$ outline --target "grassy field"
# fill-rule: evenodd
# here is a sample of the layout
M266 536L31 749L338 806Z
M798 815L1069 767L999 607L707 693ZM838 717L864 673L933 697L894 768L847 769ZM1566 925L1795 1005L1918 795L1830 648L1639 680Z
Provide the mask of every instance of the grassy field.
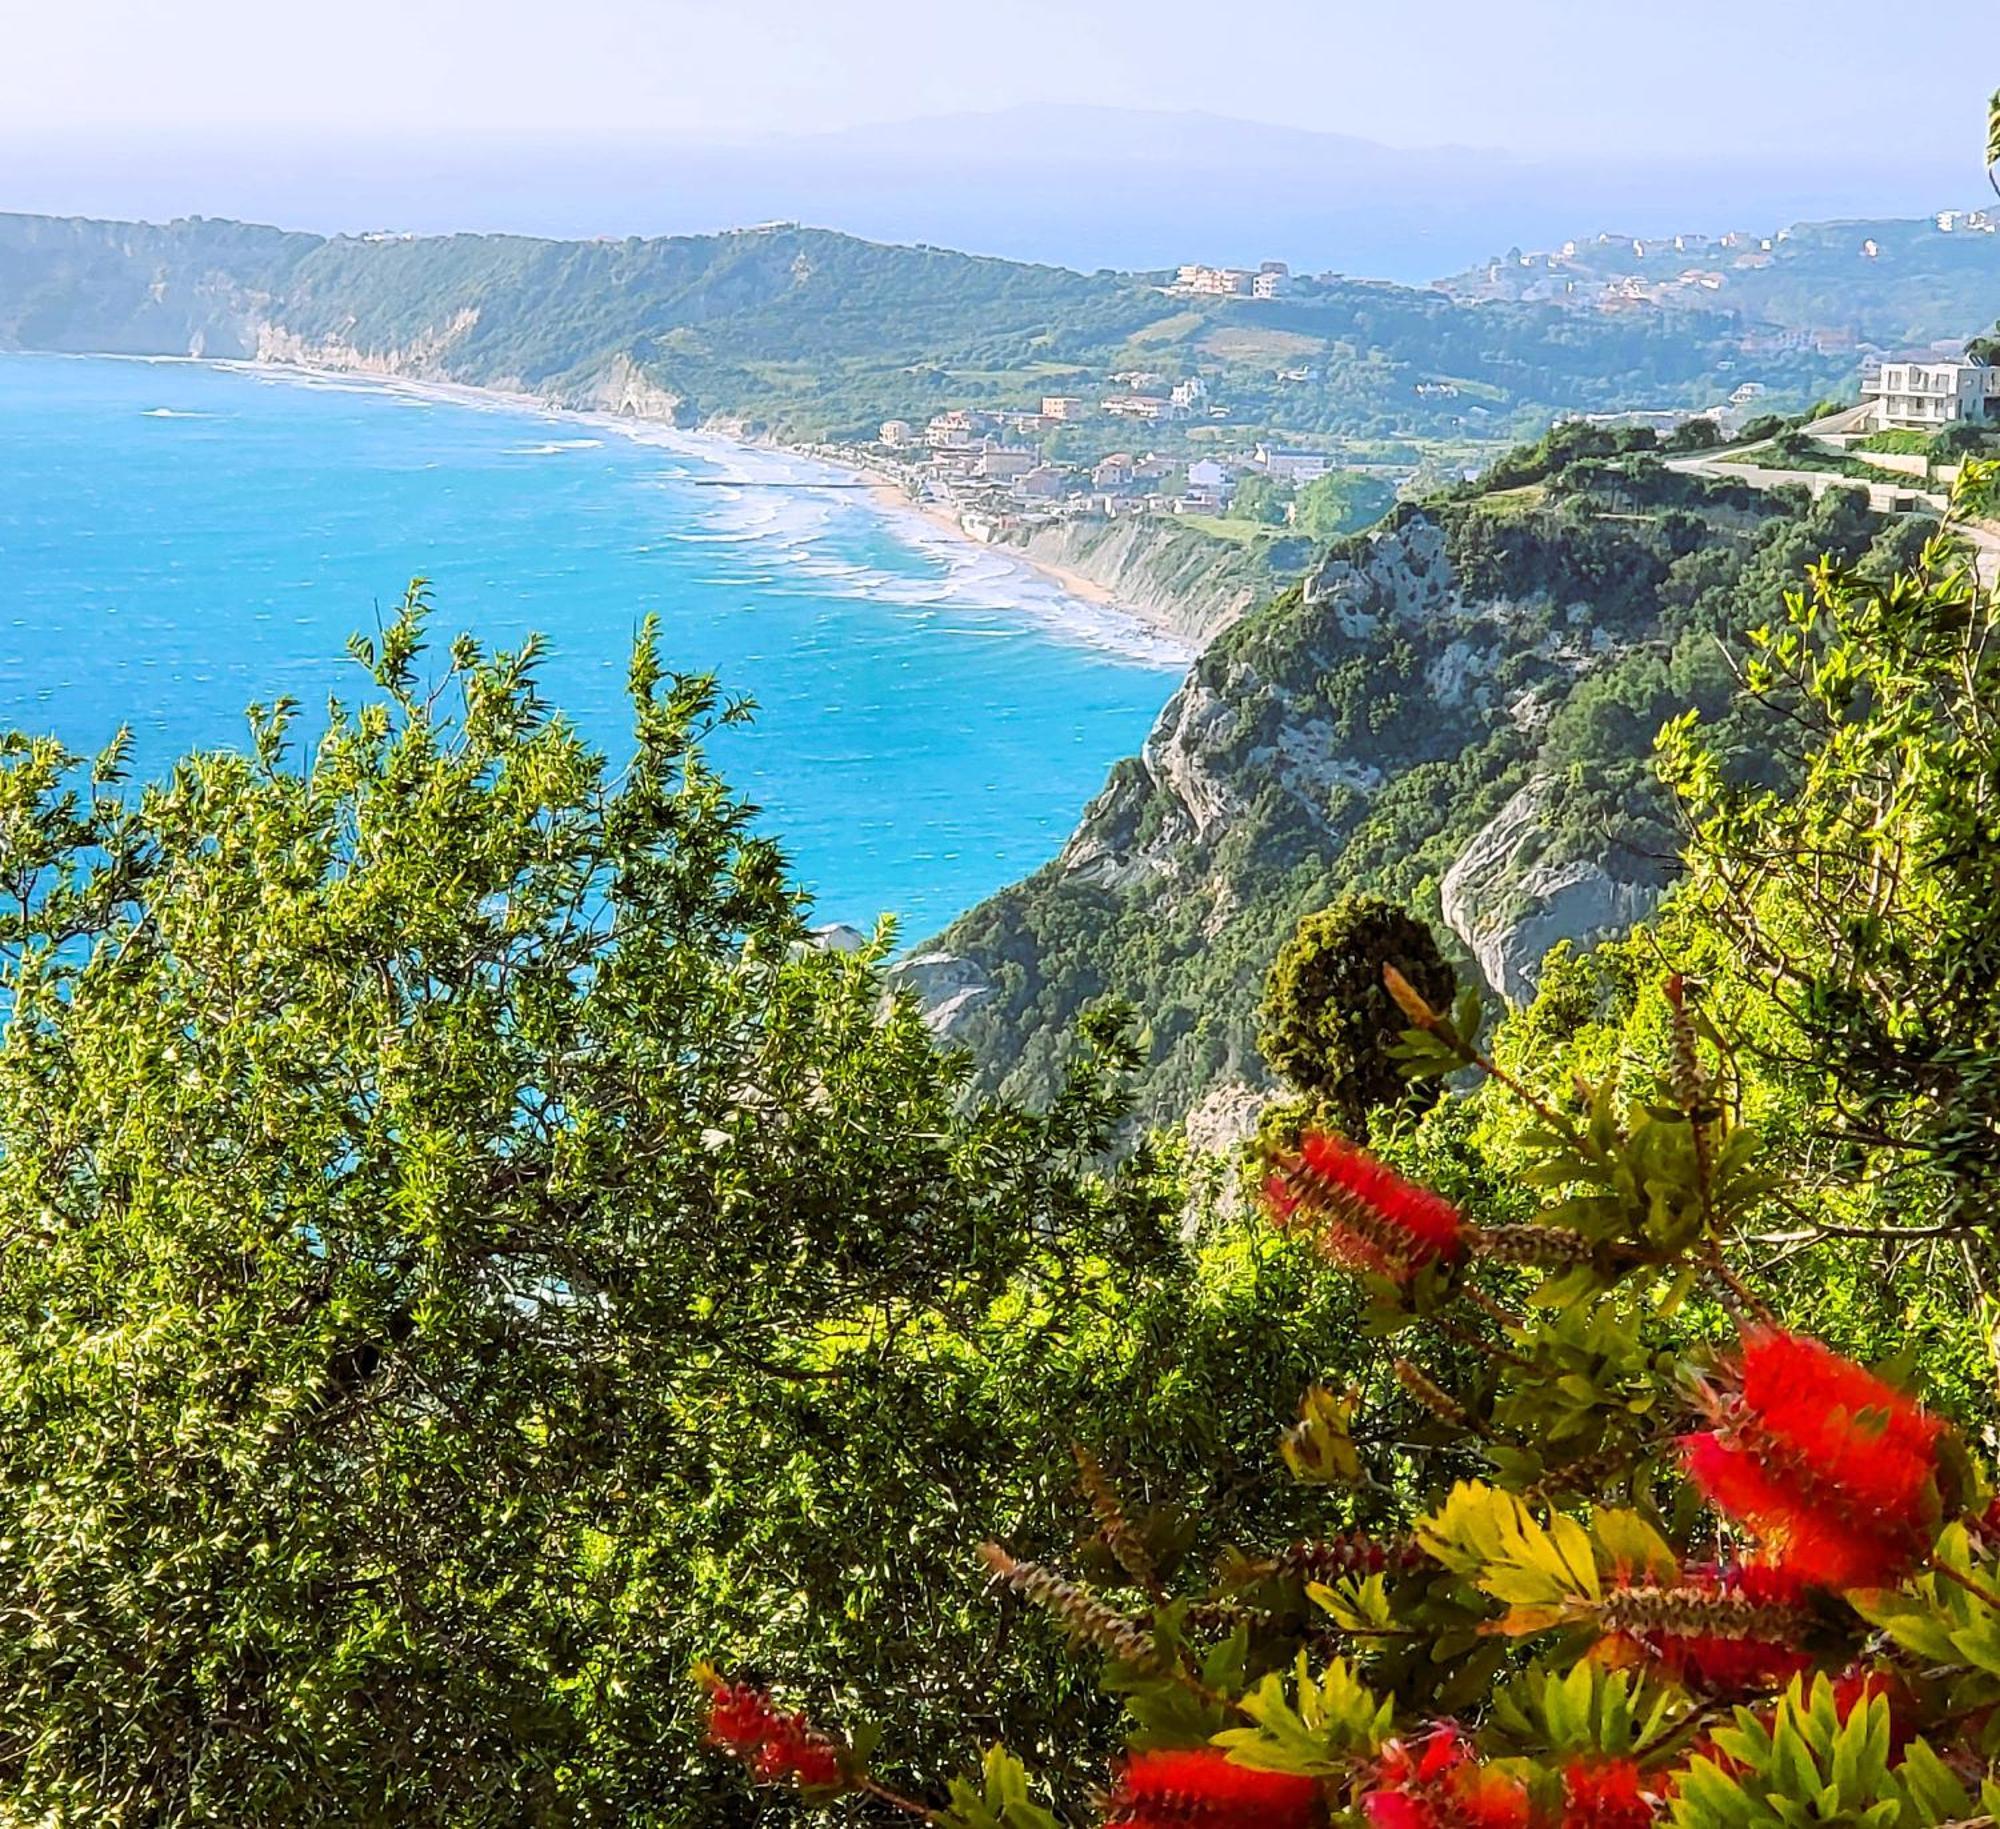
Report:
M1474 511L1492 518L1511 519L1530 513L1542 504L1547 494L1546 483L1538 482L1494 492L1478 497L1471 505Z
M1178 516L1179 523L1215 538L1247 547L1285 535L1287 530L1267 523L1237 517L1217 517L1194 514Z
M1276 362L1322 356L1326 347L1326 340L1287 330L1248 325L1223 325L1200 339L1199 348L1224 361L1266 360Z

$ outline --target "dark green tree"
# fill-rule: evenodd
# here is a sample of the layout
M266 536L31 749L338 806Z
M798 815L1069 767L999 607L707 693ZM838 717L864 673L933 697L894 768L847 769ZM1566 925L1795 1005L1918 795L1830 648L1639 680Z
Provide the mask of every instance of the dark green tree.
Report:
M496 657L462 641L433 668L416 600L363 655L375 688L305 748L288 705L256 715L250 752L198 754L143 789L38 739L0 743L0 1500L0 1798L25 1820L103 1824L707 1824L751 1820L757 1806L708 1778L680 1703L696 1655L788 1671L814 1695L886 1695L899 1740L956 1758L1001 1731L1031 1743L1107 1714L1062 1677L1047 1634L1012 1634L1000 1650L965 1546L986 1530L1068 1541L1074 1441L1145 1478L1179 1485L1216 1444L1263 1441L1260 1389L1304 1384L1346 1322L1248 1242L1214 1292L1170 1219L1180 1193L1146 1151L1111 1175L1100 1168L1126 1113L1110 1074L1132 1058L1108 1022L1093 1027L1063 1092L1042 1112L964 1103L965 1065L938 1051L909 1001L885 1002L875 960L812 947L779 854L703 760L703 734L743 714L639 646L631 676L637 745L617 769L540 700L534 650ZM1217 1478L1215 1530L1250 1525ZM948 1681L912 1681L947 1646Z
M1723 442L1720 428L1716 420L1710 417L1703 416L1688 419L1674 429L1662 443L1662 450L1674 452L1700 451L1715 448Z
M1267 979L1261 1011L1260 1047L1268 1064L1294 1086L1317 1111L1355 1139L1366 1140L1371 1113L1411 1095L1409 1083L1390 1051L1408 1025L1384 987L1384 965L1393 965L1435 1009L1449 1008L1456 990L1455 975L1426 925L1392 903L1375 896L1349 895L1303 920L1279 953Z
M1980 421L1959 421L1947 427L1936 435L1930 446L1930 456L1937 462L1955 462L1969 456L1979 456L1986 448L1987 430ZM1993 359L2000 358L2000 338L1993 342Z
M1239 483L1231 502L1231 512L1235 517L1268 525L1282 525L1295 495L1290 482L1252 473Z

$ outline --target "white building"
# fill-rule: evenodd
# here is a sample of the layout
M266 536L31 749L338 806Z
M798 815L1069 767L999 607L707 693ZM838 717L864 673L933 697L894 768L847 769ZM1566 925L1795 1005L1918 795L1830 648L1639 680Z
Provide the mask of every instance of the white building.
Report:
M880 442L885 446L896 449L905 448L914 444L916 440L915 430L911 422L900 419L891 419L883 422L880 428Z
M1863 377L1863 395L1873 408L1873 422L1877 430L1901 429L1936 430L1961 422L1987 423L2000 420L2000 368L1966 360L1908 358L1887 362Z
M1175 385L1171 390L1170 399L1173 407L1183 412L1191 412L1208 397L1208 389L1205 380L1195 375Z
M1198 263L1180 266L1172 291L1195 295L1236 297L1249 296L1259 275L1246 269L1209 267Z
M1297 483L1314 481L1325 475L1330 467L1330 459L1322 453L1278 449L1261 444L1256 451L1256 461L1271 478Z
M1186 512L1215 512L1226 506L1233 492L1231 473L1224 465L1213 459L1196 459L1187 466L1185 491L1181 499L1181 511Z
M973 475L991 481L1009 482L1039 467L1039 459L1034 450L1014 447L999 447L987 450L974 466Z

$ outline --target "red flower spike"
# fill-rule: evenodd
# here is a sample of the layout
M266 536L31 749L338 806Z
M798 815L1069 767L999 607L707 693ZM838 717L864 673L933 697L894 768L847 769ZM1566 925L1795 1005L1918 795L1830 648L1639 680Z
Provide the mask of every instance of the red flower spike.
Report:
M1258 1770L1230 1762L1220 1747L1204 1746L1141 1752L1128 1759L1120 1769L1106 1808L1106 1823L1121 1829L1317 1829L1324 1821L1322 1789L1314 1778Z
M838 1747L803 1714L779 1711L767 1694L750 1685L706 1678L710 1699L706 1731L710 1743L746 1764L758 1784L792 1784L806 1790L832 1790L847 1782Z
M1682 1438L1689 1473L1713 1504L1751 1529L1783 1567L1805 1582L1834 1589L1893 1585L1925 1554L1938 1526L1937 1447L1945 1425L1908 1396L1814 1340L1762 1327L1746 1333L1736 1391L1709 1394L1715 1429Z
M1435 1829L1438 1821L1430 1805L1401 1792L1373 1792L1361 1799L1361 1812L1370 1829Z
M1327 1255L1351 1270L1406 1282L1432 1263L1457 1261L1465 1246L1465 1224L1456 1209L1438 1194L1407 1181L1385 1165L1335 1135L1311 1131L1302 1138L1298 1156L1283 1160L1264 1188L1267 1210L1279 1227L1304 1229Z
M1562 1829L1646 1829L1656 1818L1656 1800L1647 1790L1638 1766L1628 1758L1572 1762L1565 1770Z
M739 1757L752 1757L776 1734L781 1717L766 1694L747 1685L718 1683L711 1691L707 1727L710 1743Z
M1684 1688L1709 1696L1733 1697L1782 1689L1791 1678L1813 1668L1814 1658L1790 1642L1805 1620L1789 1623L1786 1616L1802 1607L1807 1586L1785 1567L1752 1562L1721 1567L1694 1567L1683 1571L1675 1588L1653 1598L1665 1603L1656 1622L1622 1622L1612 1642L1625 1644L1666 1669Z
M1358 1799L1361 1814L1372 1829L1527 1829L1532 1819L1526 1786L1504 1773L1481 1764L1467 1739L1454 1724L1443 1724L1415 1748L1396 1740L1383 1747L1374 1771Z

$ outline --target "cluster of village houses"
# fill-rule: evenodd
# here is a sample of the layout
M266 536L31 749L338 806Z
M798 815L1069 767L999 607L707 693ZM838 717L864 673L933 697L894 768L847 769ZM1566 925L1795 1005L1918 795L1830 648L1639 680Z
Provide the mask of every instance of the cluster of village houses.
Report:
M1175 382L1162 374L1137 369L1109 376L1109 392L1044 395L1038 411L977 411L966 407L939 413L923 424L896 418L882 423L874 446L847 454L892 477L916 498L956 514L968 531L982 538L1063 518L1226 513L1240 479L1251 473L1294 484L1314 481L1332 466L1327 454L1258 444L1254 448L1215 456L1165 455L1148 448L1110 449L1088 462L1059 462L1043 455L1040 442L1059 429L1090 422L1115 446L1121 421L1135 432L1195 420L1227 420L1229 409L1211 400L1208 382L1196 375ZM1255 269L1185 264L1161 291L1174 296L1272 300L1286 295L1292 276L1285 262L1265 261ZM1279 383L1305 383L1317 378L1312 364L1278 370Z
M1469 281L1447 282L1444 289L1459 297L1559 303L1614 314L1705 302L1700 295L1721 293L1728 285L1730 274L1769 265L1793 232L1781 229L1773 236L1684 234L1657 238L1630 238L1602 233L1588 241L1571 240L1549 253L1514 253L1488 263ZM1851 328L1831 326L1816 329L1768 327L1748 329L1743 348L1749 354L1811 349L1826 355L1857 348L1857 336ZM1933 220L1936 234L1975 235L2000 233L2000 210L1938 211ZM1882 251L1874 237L1863 237L1854 246L1860 260L1881 259ZM1606 254L1620 262L1629 254L1635 270L1608 274L1598 271Z
M1092 401L1073 395L1047 395L1037 411L983 413L962 407L938 414L922 426L896 418L882 424L877 444L867 455L873 467L891 474L915 497L954 511L977 538L1060 519L1087 517L1107 519L1129 514L1218 514L1227 511L1241 477L1254 473L1297 485L1325 475L1332 462L1325 453L1281 448L1266 443L1226 456L1189 458L1146 450L1112 450L1084 464L1051 461L1034 441L1058 428L1088 420L1149 423L1205 416L1208 387L1198 376L1169 387L1164 377L1130 372L1112 379L1126 390Z
M1087 462L1060 462L1044 452L1049 434L1090 421L1114 447L1120 421L1134 429L1230 417L1199 375L1176 381L1152 371L1127 371L1109 377L1109 390L1096 395L1048 394L1036 410L988 411L962 407L938 413L922 425L900 418L884 421L873 446L838 452L892 478L918 500L951 512L974 537L987 539L1060 520L1135 515L1225 515L1243 477L1256 475L1297 486L1325 476L1333 461L1323 452L1281 448L1264 441L1246 450L1198 456L1113 448ZM1869 363L1856 430L1916 427L1934 431L1961 419L2000 422L2000 369L1935 353ZM1630 242L1630 253L1653 270L1604 282L1600 309L1659 305L1677 291L1720 288L1724 275L1706 262L1744 264L1769 256L1777 239L1732 234L1713 238L1693 235ZM1291 284L1286 264L1269 260L1256 269L1184 264L1163 292L1192 297L1278 299ZM1513 255L1487 271L1489 288L1514 296L1542 296L1551 288L1575 289L1579 242L1550 255ZM1726 438L1764 409L1764 385L1746 381L1725 402L1703 409L1589 416L1668 431L1692 416L1711 419ZM1939 233L1976 234L2000 230L2000 211L1943 211L1935 221ZM1308 364L1278 371L1279 382L1310 382L1317 371ZM1456 394L1455 384L1435 380L1417 384L1418 394ZM1796 333L1768 330L1774 350Z
M1195 457L1117 448L1086 463L1053 462L1032 441L1057 428L1090 419L1149 421L1193 417L1206 401L1205 383L1193 378L1161 393L1112 394L1095 403L1071 395L1047 396L1037 411L983 412L961 407L937 414L922 426L896 418L883 423L873 447L845 453L894 478L915 499L947 510L976 538L987 539L1060 520L1150 515L1225 515L1241 480L1253 474L1296 486L1313 482L1333 467L1328 454L1259 443L1244 451ZM1971 360L1913 356L1870 363L1863 377L1863 406L1853 410L1853 430L1918 429L1936 432L1958 422L2000 425L2000 369ZM1764 384L1748 381L1722 403L1691 413L1685 409L1589 416L1609 423L1653 425L1664 434L1691 417L1711 419L1727 438L1764 409ZM1167 386L1160 376L1128 375L1113 378L1127 387Z

